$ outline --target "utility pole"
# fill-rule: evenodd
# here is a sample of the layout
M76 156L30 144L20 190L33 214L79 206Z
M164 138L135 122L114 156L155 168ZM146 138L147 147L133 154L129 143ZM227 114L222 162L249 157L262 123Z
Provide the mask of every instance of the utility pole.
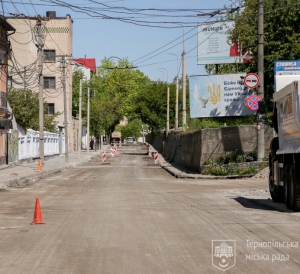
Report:
M169 84L167 87L167 117L166 132L166 136L168 136L169 132L169 108L170 104L169 100L170 96Z
M82 135L81 137L82 133L82 78L80 78L80 82L79 97L79 132L78 136L79 134L78 141L78 156L80 159L81 155L81 149Z
M44 38L41 31L41 27L42 25L40 16L38 16L37 21L36 27L37 35L37 43L36 45L38 49L38 57L39 77L39 156L42 161L43 164L44 162L44 110L43 89L43 84L44 86L43 79L43 54Z
M87 98L88 96L87 109L87 154L89 154L89 135L90 119L90 87L88 87L88 91Z
M260 83L258 87L258 94L264 101L264 25L263 27L264 18L263 14L264 12L263 3L264 5L263 0L258 0L258 74L260 81ZM258 121L257 126L257 149L258 147L257 160L259 161L263 161L264 155L264 124L260 121Z
M175 105L175 128L177 131L178 127L178 101L179 85L179 79L177 75L176 77L176 90Z
M56 57L61 57L62 59L61 64L62 62L62 81L63 89L64 107L64 120L65 136L65 163L69 163L69 150L68 131L68 124L69 126L68 119L68 107L66 89L66 61L68 61L64 58L69 57L71 57L71 55L56 55Z
M182 117L182 124L183 130L185 130L186 120L186 54L184 50L183 49L182 58L182 82L183 100Z

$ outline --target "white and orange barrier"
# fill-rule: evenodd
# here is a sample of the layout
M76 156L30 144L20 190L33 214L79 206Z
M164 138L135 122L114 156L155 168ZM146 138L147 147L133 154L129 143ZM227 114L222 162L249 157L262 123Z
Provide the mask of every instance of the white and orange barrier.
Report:
M103 151L102 154L102 163L106 163L106 151Z
M148 146L148 157L151 158L152 158L152 155L151 148L152 147Z
M156 150L154 153L154 160L155 164L158 164L159 160L158 162L158 153Z

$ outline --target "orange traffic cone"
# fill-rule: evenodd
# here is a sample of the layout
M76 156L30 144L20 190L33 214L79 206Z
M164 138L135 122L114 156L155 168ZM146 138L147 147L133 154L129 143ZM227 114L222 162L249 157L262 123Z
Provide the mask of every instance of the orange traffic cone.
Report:
M42 220L42 215L40 207L39 199L37 197L36 202L34 216L33 222L30 224L45 224Z
M43 160L39 159L37 168L36 172L42 172L42 161Z

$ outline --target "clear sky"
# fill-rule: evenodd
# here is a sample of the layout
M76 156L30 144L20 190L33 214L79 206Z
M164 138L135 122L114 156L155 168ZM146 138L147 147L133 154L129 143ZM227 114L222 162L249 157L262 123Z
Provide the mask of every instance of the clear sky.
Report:
M74 22L73 27L73 58L96 58L97 67L104 57L111 57L126 58L136 66L152 80L162 80L171 82L177 74L181 75L181 55L184 47L186 54L186 70L188 75L200 75L207 74L202 66L197 65L197 23L216 21L221 15L207 16L197 16L198 14L209 13L216 11L237 7L240 1L236 0L152 0L148 1L136 0L63 0L3 0L0 10L6 17L12 14L24 14L29 16L46 15L46 11L56 11L57 17L63 17L70 14Z

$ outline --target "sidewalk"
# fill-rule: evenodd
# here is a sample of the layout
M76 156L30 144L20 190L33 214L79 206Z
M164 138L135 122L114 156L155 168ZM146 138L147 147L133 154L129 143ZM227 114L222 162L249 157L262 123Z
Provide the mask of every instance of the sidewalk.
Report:
M99 150L90 150L89 155L85 149L81 151L80 159L79 156L78 151L69 153L69 163L65 163L65 155L61 155L47 160L43 163L42 172L36 172L37 168L37 162L33 163L16 165L17 166L10 166L6 168L0 170L0 191L5 189L8 187L21 187L27 184L31 181L34 181L48 176L55 173L78 166L82 165L87 162L91 159L95 157L101 157L102 150L108 150L109 145L105 145Z

